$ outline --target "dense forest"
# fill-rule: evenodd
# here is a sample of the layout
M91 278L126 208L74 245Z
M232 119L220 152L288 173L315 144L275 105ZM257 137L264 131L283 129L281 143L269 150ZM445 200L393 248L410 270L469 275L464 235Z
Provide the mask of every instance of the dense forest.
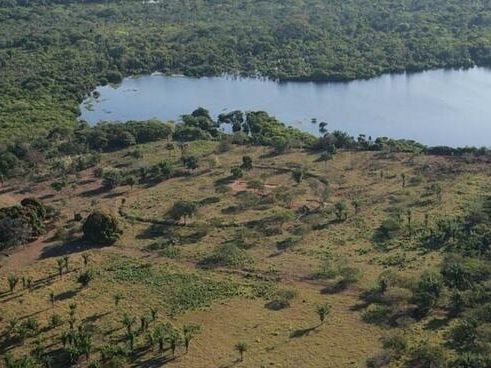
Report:
M196 76L235 73L266 76L274 79L332 81L371 77L387 72L415 71L443 67L470 67L474 65L491 65L491 2L487 0L478 1L448 0L347 1L305 0L266 1L258 0L219 0L86 2L0 0L0 140L31 136L56 126L73 126L79 113L78 104L96 85L120 81L125 75L158 71Z

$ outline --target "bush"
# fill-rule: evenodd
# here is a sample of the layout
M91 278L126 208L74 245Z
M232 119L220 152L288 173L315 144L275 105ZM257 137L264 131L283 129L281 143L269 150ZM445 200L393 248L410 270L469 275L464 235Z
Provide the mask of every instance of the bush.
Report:
M123 76L119 71L111 70L113 71L108 71L106 75L106 80L110 83L114 83L114 84L122 82Z
M124 180L124 176L122 170L118 169L114 169L108 168L109 169L104 169L102 173L102 186L108 190L113 189L123 184Z
M232 177L235 179L238 179L243 177L243 170L239 167L233 167L231 170Z
M87 270L80 274L77 280L77 282L81 284L83 287L87 287L94 277L94 272L91 270Z
M446 353L442 347L428 344L425 344L418 347L411 352L410 359L408 363L408 367L437 368L442 368L446 367L447 359Z
M295 290L287 289L282 289L284 290L279 290L271 301L266 304L266 308L273 310L279 310L284 309L290 307L290 301L297 297L297 293Z
M491 355L484 355L468 352L461 355L455 360L451 363L451 368L487 368L491 367Z
M375 236L375 240L381 242L390 240L398 236L401 230L401 223L397 219L393 218L389 218L384 220L376 231Z
M197 204L195 202L182 200L175 203L171 209L169 210L167 215L174 220L177 221L181 220L182 218L186 218L191 217L197 212L198 208Z
M362 315L362 320L367 323L370 323L380 325L389 325L389 319L391 312L389 308L384 306L374 305L370 305Z
M54 328L60 326L63 322L63 321L62 317L58 314L52 314L50 318L50 326Z
M399 334L395 334L383 338L382 341L383 345L383 349L390 350L393 355L398 357L406 350L408 345L405 337Z
M390 355L389 354L385 352L381 352L373 357L369 358L366 363L367 368L380 368L386 366L390 363L392 359Z
M223 266L235 268L244 268L249 267L253 264L253 260L250 255L248 255L246 251L239 248L234 244L230 243L226 243L218 247L212 255L204 259L201 263L202 266L208 267L212 267Z
M89 215L84 223L82 228L85 239L100 245L108 245L112 244L118 240L122 232L116 219L114 216L99 211L95 211Z
M282 251L285 250L289 249L297 245L300 240L299 238L290 237L283 240L277 242L277 249Z

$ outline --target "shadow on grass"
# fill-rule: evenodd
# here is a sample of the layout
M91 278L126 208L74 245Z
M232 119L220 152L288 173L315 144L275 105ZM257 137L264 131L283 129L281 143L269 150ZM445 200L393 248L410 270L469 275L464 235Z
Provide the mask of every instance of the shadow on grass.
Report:
M431 331L437 330L446 326L447 326L450 321L451 320L447 317L441 318L435 317L426 324L425 329L428 330L433 330Z
M233 176L231 175L226 177L218 179L214 182L214 186L217 187L228 185L234 182L237 179Z
M177 357L157 356L159 357L152 357L145 360L140 360L131 365L133 366L131 367L146 368L152 368L161 367L177 359Z
M294 331L291 332L289 337L292 338L300 338L306 336L307 336L312 333L317 331L317 328L321 326L319 325L313 327L302 329L298 329Z
M218 368L230 368L234 367L238 364L242 362L241 361L238 357L237 359L230 363L226 363L222 365L218 366Z
M95 189L91 189L83 192L81 193L80 194L81 197L92 197L104 194L105 193L109 192L109 189L106 188L101 186Z
M343 280L341 280L332 283L321 290L321 294L330 294L330 295L339 293L344 291L348 289L349 285L348 283Z
M74 297L78 294L81 289L74 289L76 290L71 290L63 292L59 294L55 295L55 301L61 301L73 298Z
M39 258L40 259L44 259L79 253L92 249L96 249L106 247L105 245L97 245L81 240L77 240L71 242L50 246L44 247Z
M152 224L135 237L138 239L145 239L143 240L154 239L160 237L167 237L169 238L173 236L175 230L175 226L166 225L158 224Z
M52 193L50 194L46 194L38 198L41 200L46 200L54 198L56 195Z
M84 320L85 323L93 323L106 316L112 313L110 312L107 312L103 313L97 313L87 317Z

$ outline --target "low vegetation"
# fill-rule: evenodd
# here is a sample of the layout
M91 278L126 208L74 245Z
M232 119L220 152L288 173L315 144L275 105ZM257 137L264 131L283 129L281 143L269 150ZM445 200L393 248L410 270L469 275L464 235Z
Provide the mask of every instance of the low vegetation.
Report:
M380 138L372 140L326 130L320 139L287 127L264 112L235 113L214 120L200 107L176 125L158 122L111 124L51 131L40 141L7 144L2 155L3 180L0 202L1 249L0 274L0 302L2 306L0 350L6 366L113 367L168 365L188 367L231 365L256 366L285 363L312 366L356 364L371 367L481 367L489 358L489 284L491 275L489 238L491 213L489 150L468 148L437 151L414 142ZM219 123L232 125L233 135L220 132Z

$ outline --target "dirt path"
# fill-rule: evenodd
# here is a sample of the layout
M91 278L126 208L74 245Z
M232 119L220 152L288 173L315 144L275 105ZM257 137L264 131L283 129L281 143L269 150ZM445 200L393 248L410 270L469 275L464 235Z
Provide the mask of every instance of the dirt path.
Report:
M48 240L54 235L55 229L42 236L33 242L20 247L9 253L7 253L7 257L0 264L0 276L20 271L24 268L32 264L41 257L44 248L52 243Z

